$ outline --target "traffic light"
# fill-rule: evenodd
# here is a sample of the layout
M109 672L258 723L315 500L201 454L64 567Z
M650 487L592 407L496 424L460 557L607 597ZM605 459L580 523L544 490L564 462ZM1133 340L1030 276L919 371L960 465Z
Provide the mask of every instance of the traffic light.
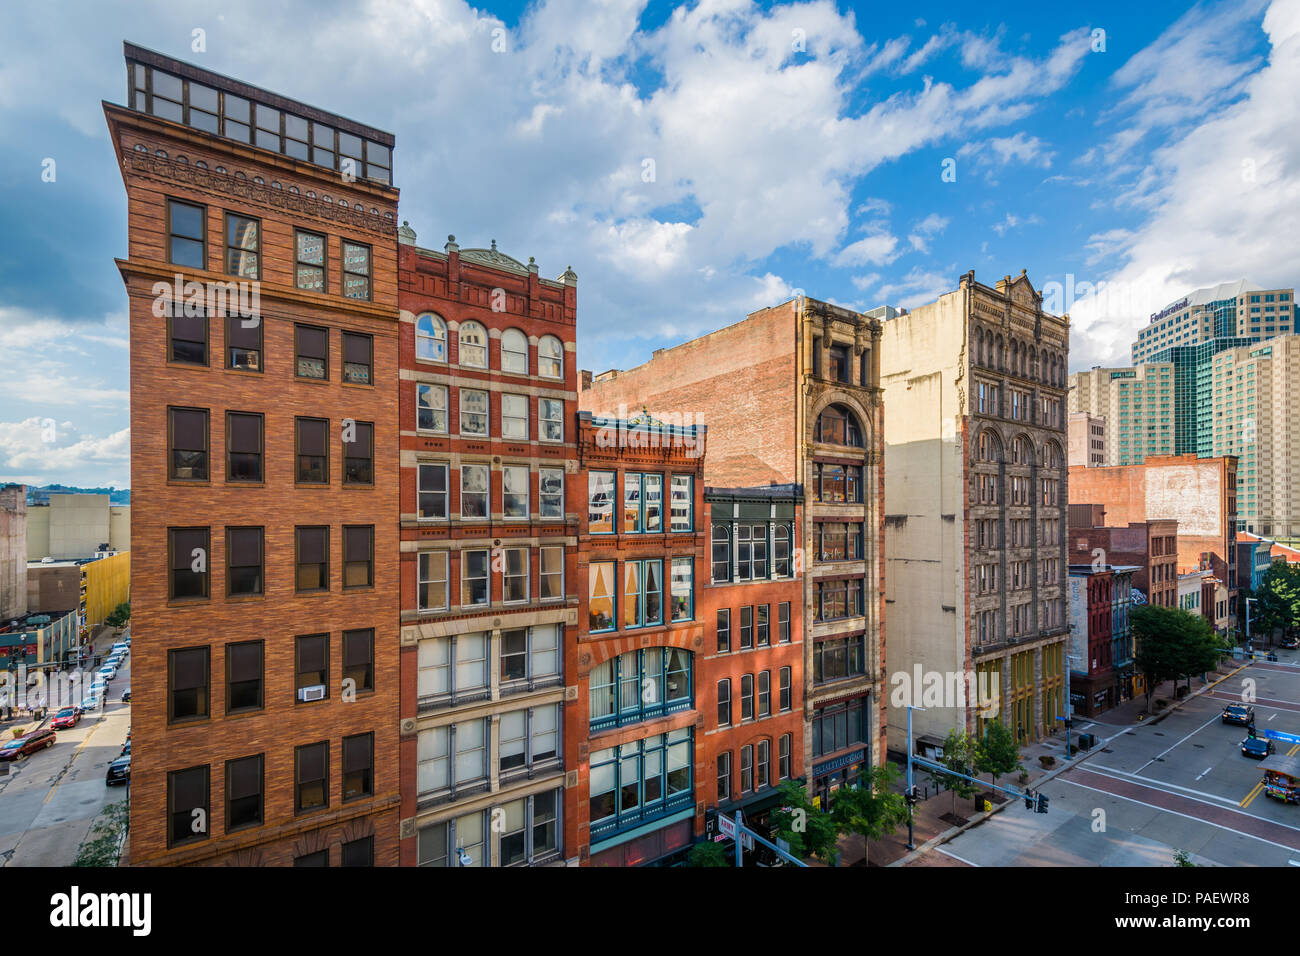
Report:
M1025 805L1026 809L1034 809L1035 803L1035 798L1032 792L1027 789L1024 794Z
M1038 813L1048 813L1048 796L1040 792L1037 796L1035 811Z
M919 794L917 786L913 786L904 793L906 803L911 806L917 804L919 801Z

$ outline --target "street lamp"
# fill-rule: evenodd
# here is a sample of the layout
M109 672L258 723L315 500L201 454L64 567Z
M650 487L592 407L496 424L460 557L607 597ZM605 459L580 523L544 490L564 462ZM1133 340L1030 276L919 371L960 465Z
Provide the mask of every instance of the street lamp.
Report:
M1253 603L1258 603L1258 599L1252 598L1245 598L1246 610L1245 620L1247 645L1249 648L1251 640L1251 632L1250 628L1251 622L1251 616L1250 605Z
M907 735L906 798L908 809L908 840L907 847L910 851L915 849L914 840L914 805L915 801L914 784L913 757L914 751L912 714L914 710L925 711L923 707L907 705Z
M1072 700L1070 686L1071 662L1081 662L1081 658L1066 655L1065 680L1065 714L1064 721L1066 732L1066 739L1065 760L1070 759L1071 751L1070 736L1072 717Z

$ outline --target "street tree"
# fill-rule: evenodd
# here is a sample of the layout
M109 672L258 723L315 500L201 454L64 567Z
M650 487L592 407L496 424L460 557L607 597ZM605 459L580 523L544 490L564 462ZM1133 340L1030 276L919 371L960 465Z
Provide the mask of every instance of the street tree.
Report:
M948 733L942 745L942 757L937 761L952 772L970 776L974 776L974 744L968 732L963 729L953 728ZM937 785L941 783L950 788L953 794L953 815L956 816L956 802L958 797L966 799L972 798L976 792L976 784L972 781L936 770L929 773L931 780Z
M774 838L783 840L789 845L791 854L801 858L814 856L828 862L837 848L840 829L832 814L815 805L802 786L792 781L787 781L780 784L781 804L769 814L769 825Z
M984 736L974 742L974 763L978 773L990 773L992 782L996 787L998 776L1011 773L1021 768L1021 755L1018 743L1012 731L999 719L994 719L986 723Z
M1130 609L1130 620L1135 639L1135 665L1143 673L1147 687L1147 708L1149 712L1151 695L1157 685L1167 680L1187 679L1189 689L1191 675L1205 672L1217 666L1224 645L1216 636L1209 622L1203 617L1180 608L1173 608L1154 605L1140 605Z
M1256 599L1257 603L1252 617L1263 633L1271 635L1274 630L1280 628L1287 637L1300 625L1300 564L1292 564L1285 562L1274 562L1263 577Z
M868 842L892 833L908 821L908 807L903 795L894 791L893 786L899 778L899 771L891 764L885 763L861 775L857 786L839 789L832 799L831 814L841 832L859 834Z

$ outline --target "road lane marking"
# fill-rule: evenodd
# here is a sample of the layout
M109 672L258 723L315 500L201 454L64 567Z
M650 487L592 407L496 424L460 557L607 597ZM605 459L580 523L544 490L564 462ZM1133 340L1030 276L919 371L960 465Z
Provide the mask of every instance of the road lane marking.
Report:
M934 848L939 852L972 867L980 867L980 865L955 854L941 846Z
M1265 785L1263 780L1256 785L1241 802L1239 805L1242 809L1246 809L1263 790ZM1300 743L1292 747L1286 754L1287 757L1295 756L1300 749Z
M1205 799L1220 802L1226 807L1230 807L1240 805L1228 798L1131 772L1094 764L1090 764L1082 769L1102 772L1106 776L1119 775L1141 781L1155 789L1159 789L1174 795L1171 791L1176 790L1189 794L1194 794Z
M1221 716L1216 714L1203 724L1138 768L1140 771L1164 756L1181 744L1211 724L1221 719Z
M1195 779L1199 781L1201 779L1213 769L1212 767L1207 767L1202 773L1198 775Z

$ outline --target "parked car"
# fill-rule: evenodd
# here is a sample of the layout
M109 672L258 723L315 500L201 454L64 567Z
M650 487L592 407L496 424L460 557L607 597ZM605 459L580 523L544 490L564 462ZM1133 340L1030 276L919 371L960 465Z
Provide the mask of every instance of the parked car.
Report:
M131 702L131 689L129 685L122 691L121 700L124 702Z
M96 710L100 707L101 698L93 692L83 699L81 706L83 713Z
M1222 713L1221 722L1225 724L1235 724L1246 726L1254 723L1254 708L1246 705L1226 705Z
M106 775L106 785L110 786L119 783L126 783L130 777L130 754L116 758L109 764Z
M119 641L112 645L109 651L113 654L124 654L129 653L129 641Z
M1248 736L1241 741L1240 747L1242 755L1257 759L1261 759L1274 753L1276 748L1272 739Z
M13 761L23 759L40 750L53 746L56 741L56 735L53 729L46 728L41 730L34 731L24 736L11 740L0 747L0 761Z
M1285 649L1295 649L1300 648L1300 639L1291 638L1281 641L1280 646Z
M66 707L59 710L51 721L51 727L54 729L64 729L74 727L81 720L82 713L80 709L76 707Z
M129 739L125 741L119 754L119 757L124 756L129 756L131 752L131 742Z

